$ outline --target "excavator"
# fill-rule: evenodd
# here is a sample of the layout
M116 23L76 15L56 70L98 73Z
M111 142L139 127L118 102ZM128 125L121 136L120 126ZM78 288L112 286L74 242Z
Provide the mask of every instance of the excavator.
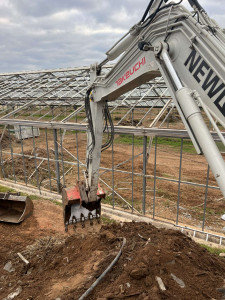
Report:
M77 182L76 186L62 189L62 195L65 231L71 223L76 228L76 223L81 222L83 227L88 219L92 225L94 219L100 220L101 210L101 199L105 197L105 193L99 185L99 173L101 152L110 147L113 141L114 131L113 123L108 107L108 101L114 101L121 95L161 75L163 76L177 109L195 148L198 154L204 154L224 197L225 197L225 163L218 149L202 116L201 109L204 111L224 145L225 140L216 123L218 123L225 128L225 33L214 20L209 17L207 13L197 0L188 0L193 11L187 10L182 4L183 0L176 2L165 0L150 0L148 5L140 21L136 24L110 49L106 53L106 58L101 63L90 65L90 84L85 95L85 107L88 124L86 158L87 167L82 180ZM0 216L2 211L10 215L10 211L16 211L20 207L19 214L26 210L26 216L29 210L23 203L27 201L17 197L17 202L13 205L15 195L2 195L4 207L0 207ZM116 60L115 64L107 74L102 74L102 68L106 63ZM102 145L103 132L108 132L108 140ZM20 222L23 218L17 218L14 222Z
M218 149L202 116L201 108L205 113L225 146L225 140L217 125L225 126L225 37L224 32L215 21L211 19L197 0L188 0L193 11L187 10L182 4L182 0L176 3L168 0L150 0L141 20L130 29L111 49L106 52L106 59L99 64L93 64L90 68L90 82L85 99L85 106L88 123L87 145L86 158L87 168L82 181L77 182L76 186L64 189L62 193L65 229L68 230L68 225L82 222L83 226L88 219L93 225L93 218L99 220L101 212L101 200L105 195L98 183L101 152L108 148L112 143L114 131L112 122L107 103L115 100L121 95L162 74L181 118L198 154L204 154L224 197L225 197L225 163ZM105 75L101 74L102 67L108 62L118 59L111 70ZM106 130L110 132L110 136L107 142L102 145L103 134Z

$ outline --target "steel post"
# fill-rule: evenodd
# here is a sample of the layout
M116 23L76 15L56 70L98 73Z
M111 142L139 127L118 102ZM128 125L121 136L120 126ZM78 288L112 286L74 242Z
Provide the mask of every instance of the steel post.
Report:
M45 128L45 135L46 145L47 157L48 167L49 183L50 191L52 192L51 178L50 163L49 156L49 152L48 141L47 128Z
M24 155L23 141L22 136L21 126L19 126L20 135L21 141L21 145L22 157L23 167L24 175L25 183L27 186L27 173L25 164Z
M153 191L154 189L153 204L153 220L155 217L155 212L156 196L156 178L157 180L156 174L156 170L157 154L157 136L155 136L155 153L154 168L154 187Z
M2 153L2 143L0 143L0 162L1 172L2 174L1 175L3 176L4 180L5 178L4 163Z
M142 207L142 211L145 216L146 208L146 175L147 159L147 136L144 136L143 139L143 192Z
M62 143L63 143L62 131L60 128L60 142L61 154L62 168L62 173L63 183L63 187L65 187L65 175L64 164L63 151L63 147Z
M179 213L180 197L180 193L181 179L182 169L182 165L183 149L183 138L181 138L180 154L180 159L179 172L178 191L177 206L176 224L177 225L178 225Z
M205 223L206 215L207 199L208 194L208 190L209 176L210 167L208 164L207 173L206 185L205 192L204 207L203 218L202 227L202 231L204 231Z
M77 130L75 136L76 134L76 149L77 163L78 180L80 180L80 170L79 155L79 146L78 139L78 135ZM76 124L77 122L77 114L76 116Z
M39 172L37 164L37 158L36 151L35 138L34 134L33 127L32 128L33 143L34 159L35 164L36 176L36 180L38 189L40 190L39 174Z
M17 179L16 181L15 168L14 161L13 150L11 137L9 125L7 126L9 138L9 143L11 155L12 165L13 171L13 175L15 183L16 183Z
M132 135L132 214L134 210L134 135ZM132 125L133 127L134 119L134 108L132 111Z
M54 146L55 158L55 167L56 175L57 189L58 193L61 193L60 175L59 159L58 150L57 133L57 129L53 129Z

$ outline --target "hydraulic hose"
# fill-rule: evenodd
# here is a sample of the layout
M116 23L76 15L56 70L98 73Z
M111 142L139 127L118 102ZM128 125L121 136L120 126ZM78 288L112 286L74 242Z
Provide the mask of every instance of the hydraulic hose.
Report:
M199 4L198 0L188 0L190 5L194 8L195 6L200 12L204 11L203 7Z
M142 18L140 22L142 22L140 23L144 22L145 19L147 15L148 14L151 7L154 1L155 0L151 0L148 5Z
M119 258L122 253L123 247L125 246L126 242L126 238L123 238L122 246L121 247L117 255L111 263L107 268L98 278L91 286L78 300L84 300L91 292L104 277L112 268L115 265Z

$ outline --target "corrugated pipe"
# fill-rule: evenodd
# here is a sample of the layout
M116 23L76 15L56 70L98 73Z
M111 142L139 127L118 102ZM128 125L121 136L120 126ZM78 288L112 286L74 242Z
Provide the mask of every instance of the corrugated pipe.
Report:
M117 255L111 263L107 268L98 278L91 286L78 300L84 300L92 291L97 285L104 277L112 268L115 265L119 258L122 253L123 247L125 246L126 242L126 238L123 238L123 242L121 247Z

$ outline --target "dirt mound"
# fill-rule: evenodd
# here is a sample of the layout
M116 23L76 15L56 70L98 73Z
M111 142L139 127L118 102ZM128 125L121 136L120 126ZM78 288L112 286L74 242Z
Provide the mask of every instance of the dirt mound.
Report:
M4 133L1 130L0 134L0 138L1 144L2 149L4 149L8 147L10 147L10 143L12 143L12 144L16 142L16 143L20 143L20 141L16 139L16 138L13 134L9 134L6 130ZM1 135L3 134L3 136Z
M177 231L161 229L158 229L151 225L143 223L125 223L121 229L119 225L111 227L103 227L101 231L101 237L109 232L115 236L125 236L128 241L120 261L113 271L96 290L94 300L99 296L105 297L108 299L191 299L222 299L221 295L216 289L224 287L225 271L225 261L209 254L206 250L195 243L188 237ZM163 283L160 289L158 281ZM111 284L106 284L108 280Z
M117 254L121 246L121 237L126 237L126 243L122 255L114 267L92 293L88 297L88 299L180 299L222 299L222 293L217 289L224 288L225 270L225 260L210 254L203 248L199 246L188 237L177 231L159 229L145 223L126 223L106 225L88 226L84 229L78 228L76 234L70 229L69 234L63 234L62 209L47 201L34 201L34 215L18 226L0 223L0 233L2 242L0 246L0 299L4 299L11 293L18 293L15 299L22 300L33 299L38 300L59 298L63 300L78 299L103 272ZM27 267L17 254L18 250L30 262ZM10 271L3 270L7 263Z

